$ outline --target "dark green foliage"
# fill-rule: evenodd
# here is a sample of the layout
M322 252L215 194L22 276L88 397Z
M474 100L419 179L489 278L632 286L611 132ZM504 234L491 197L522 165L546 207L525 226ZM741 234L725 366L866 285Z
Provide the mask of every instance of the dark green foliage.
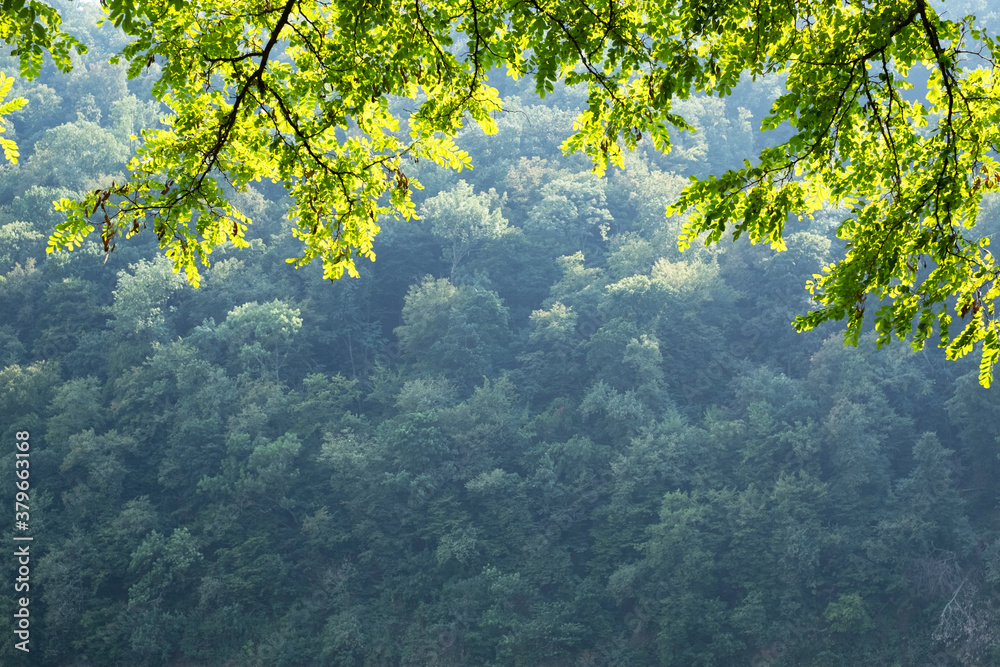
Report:
M482 665L486 666L639 665L986 665L1000 660L1000 535L997 531L1000 421L995 392L979 386L975 367L895 346L877 351L871 332L847 350L836 333L796 335L787 324L806 306L800 289L837 247L827 211L811 223L790 220L783 254L744 244L677 253L675 239L684 217L662 215L686 179L672 170L709 173L729 159L727 143L748 140L744 108L767 109L756 88L737 91L738 107L702 99L685 102L705 134L679 138L670 157L652 161L641 150L603 181L557 149L580 91L558 89L547 102L498 119L499 136L468 139L477 168L462 181L413 164L428 187L418 202L427 218L386 226L360 279L324 282L318 269L291 271L282 260L294 242L280 194L266 187L233 195L258 221L247 251L219 248L195 291L149 245L44 257L41 231L53 225L48 203L114 166L130 132L156 118L127 94L119 71L85 63L69 83L48 71L21 91L38 112L12 117L24 153L21 165L0 171L0 435L31 431L33 562L33 658L38 665ZM0 639L0 661L14 663L11 636ZM0 466L13 470L13 450L0 451ZM0 574L12 581L12 559L4 558ZM0 490L11 499L14 478L6 476Z

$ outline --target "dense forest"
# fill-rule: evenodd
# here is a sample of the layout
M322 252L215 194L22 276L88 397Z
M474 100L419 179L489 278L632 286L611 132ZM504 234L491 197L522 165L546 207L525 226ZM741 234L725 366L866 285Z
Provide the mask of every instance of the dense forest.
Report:
M585 158L559 150L585 97L567 87L539 100L529 85L497 77L500 93L514 101L491 138L472 128L459 139L477 166L457 174L420 162L409 169L426 187L417 196L420 220L386 222L360 278L323 281L320 266L295 270L284 261L297 253L281 190L267 183L232 197L253 220L250 249L216 251L198 290L174 273L149 233L124 241L109 255L97 240L72 253L45 254L46 238L60 218L51 201L98 188L124 170L140 129L155 126L162 111L146 99L157 68L132 81L107 59L122 43L112 27L95 28L96 4L65 5L66 29L91 45L68 76L49 69L12 91L30 102L6 121L22 160L0 167L0 431L4 444L30 430L32 446L32 654L21 656L10 631L0 637L0 662L45 665L789 665L1000 665L1000 390L979 387L975 359L948 363L937 348L914 352L903 342L875 349L873 332L849 348L835 327L796 335L789 322L811 306L803 284L838 252L838 211L787 224L785 253L741 242L676 250L682 218L663 215L691 175L718 173L763 144L756 127L783 84L775 77L741 85L729 99L691 98L675 105L697 127L664 156L648 147L626 157L626 168L597 179ZM1000 228L1000 198L987 199L976 234L991 235ZM16 559L0 559L5 582L16 578ZM0 466L13 472L15 451L5 444ZM13 499L15 477L4 472L0 489ZM13 610L17 594L5 584L0 601Z

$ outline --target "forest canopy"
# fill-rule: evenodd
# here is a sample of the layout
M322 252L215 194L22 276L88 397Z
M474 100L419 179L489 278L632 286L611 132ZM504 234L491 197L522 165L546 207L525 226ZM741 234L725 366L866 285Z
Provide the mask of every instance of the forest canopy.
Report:
M240 192L219 180L233 206L251 218L242 250L227 242L215 248L195 290L165 255L152 228L109 251L89 238L74 252L45 252L51 231L65 219L50 202L76 199L128 179L127 163L141 150L140 129L169 130L152 90L163 75L159 59L129 80L127 62L109 63L130 41L92 2L49 0L87 52L70 54L69 73L45 57L36 78L21 77L19 58L0 55L0 71L13 81L7 98L27 101L6 116L4 135L21 150L16 163L0 161L0 441L12 444L30 432L30 531L8 523L6 538L31 536L31 591L0 590L0 605L12 610L30 596L32 665L120 667L184 665L295 666L738 665L933 665L963 667L1000 664L1000 386L981 388L975 355L947 362L944 349L893 344L879 349L870 317L856 347L844 346L839 322L800 336L788 323L811 306L803 284L846 250L837 232L846 210L827 204L810 218L787 217L780 252L763 243L676 244L689 215L663 212L692 181L723 173L795 134L791 124L763 134L757 126L787 89L787 73L746 77L725 97L695 94L671 104L698 131L673 133L669 154L643 139L601 178L586 153L560 149L589 103L586 87L556 82L542 100L532 78L490 77L508 112L496 114L493 136L468 123L454 137L476 168L456 173L424 159L404 166L418 217L386 224L373 242L378 261L357 261L358 279L329 281L319 260L292 272L285 261L302 250L287 188L263 178ZM984 192L974 235L1000 231L1000 192ZM985 0L948 0L951 13L976 15L993 31L1000 16ZM0 664L17 664L19 636L0 635ZM22 459L11 445L0 449L0 467L14 473ZM0 579L16 582L21 562L0 558ZM20 478L0 474L0 496L15 499ZM400 117L412 101L390 97L390 112Z
M846 318L848 342L857 342L869 303L874 305L879 344L908 336L917 349L933 336L953 359L982 344L981 382L989 384L1000 349L994 303L1000 292L988 238L973 234L983 193L999 190L995 39L980 30L973 16L950 17L924 0L869 3L838 0L705 2L448 0L348 3L205 0L162 3L108 0L104 13L129 39L111 60L127 63L130 78L158 68L151 95L170 110L161 128L143 131L143 142L128 166L129 178L59 202L68 219L55 226L49 249L73 248L98 227L106 253L120 240L151 226L168 258L195 286L212 250L229 241L243 247L249 218L226 194L266 179L286 188L300 248L289 261L300 266L319 259L328 278L357 274L355 258L375 258L372 242L386 216L407 219L415 214L413 164L423 159L457 171L473 165L455 137L470 121L491 135L505 106L496 79L531 77L540 96L553 92L556 82L587 87L586 102L562 148L587 154L599 174L644 140L663 153L694 125L674 108L692 95L728 96L743 78L783 75L784 87L760 125L781 135L738 167L692 180L669 211L688 214L679 243L716 242L728 233L782 249L788 216L809 216L829 204L840 209L844 255L807 281L816 307L794 320L799 330ZM61 30L57 12L34 0L6 11L0 32L21 56L21 74L36 75L44 48L65 68L76 40Z

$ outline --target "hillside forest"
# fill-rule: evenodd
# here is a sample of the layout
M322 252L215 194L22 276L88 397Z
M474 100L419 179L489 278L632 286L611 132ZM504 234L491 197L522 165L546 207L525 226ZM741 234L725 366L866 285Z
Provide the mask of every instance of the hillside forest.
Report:
M454 174L420 162L407 172L426 186L416 197L420 220L386 221L359 279L322 280L320 266L295 269L284 261L298 252L281 189L267 183L231 196L252 219L249 248L217 251L196 290L158 252L155 235L141 234L107 254L97 240L72 253L45 254L47 236L60 219L51 202L94 189L121 174L143 128L156 127L163 110L147 100L157 66L133 81L107 60L125 39L109 26L95 28L96 3L62 5L66 29L90 44L69 75L48 69L11 91L29 104L6 120L22 159L0 166L0 434L0 469L14 471L14 433L30 430L32 447L32 653L21 655L10 632L0 633L0 663L54 666L246 665L717 666L1000 665L1000 390L980 387L975 358L952 362L933 346L918 352L901 342L875 349L873 331L851 348L834 325L798 335L789 323L812 306L803 285L841 250L836 209L786 225L786 252L741 241L676 250L683 217L663 214L691 176L719 173L773 139L757 129L783 82L768 76L743 84L727 99L694 97L674 105L699 131L680 135L666 156L646 147L626 157L626 166L597 179L585 157L561 152L585 93L563 86L544 98L498 72L495 84L511 103L490 138L473 127L459 138L476 167ZM977 235L1000 232L1000 198L986 198ZM0 492L14 499L14 475L2 473ZM16 559L2 558L4 582L16 578ZM17 593L3 585L0 606L13 610Z

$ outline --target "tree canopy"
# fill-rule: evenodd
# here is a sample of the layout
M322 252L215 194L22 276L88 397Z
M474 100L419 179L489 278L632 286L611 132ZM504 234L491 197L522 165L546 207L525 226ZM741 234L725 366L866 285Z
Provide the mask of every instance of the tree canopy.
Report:
M115 667L181 665L680 665L1000 665L999 387L979 387L977 354L947 362L945 350L894 344L878 349L870 320L855 347L844 345L836 322L801 336L787 323L810 307L805 282L844 251L835 231L844 211L828 205L811 219L787 218L784 252L744 241L678 250L676 240L689 215L663 213L691 182L742 164L739 154L776 142L754 128L786 86L776 73L741 82L727 98L692 95L672 107L699 131L676 134L669 154L644 141L600 178L585 155L559 149L587 100L586 88L561 85L539 100L531 78L492 80L511 112L497 115L495 136L468 125L454 137L477 168L457 173L424 160L405 169L426 186L411 197L420 218L386 223L376 240L378 262L356 261L360 279L328 281L319 261L293 272L284 261L300 249L284 188L264 182L227 195L254 223L245 230L246 248L216 247L195 290L162 252L152 228L106 254L95 231L77 251L46 254L46 238L63 217L49 206L122 180L141 142L128 136L156 123L162 108L148 96L161 66L128 81L125 64L107 63L126 40L93 2L49 0L87 48L67 75L47 60L35 79L20 78L18 59L0 55L0 71L15 79L9 96L28 100L4 125L22 155L0 169L0 432L9 441L31 431L32 590L6 594L31 596L32 665ZM976 234L1000 230L1000 193L984 193ZM0 636L0 664L16 664L18 636ZM987 0L949 0L951 12L972 13ZM7 581L17 579L17 559L0 559ZM17 476L5 475L0 490L13 498ZM1000 12L982 11L983 24L995 29ZM18 450L9 446L0 457L13 470Z
M786 3L539 0L390 0L362 4L295 0L153 2L107 0L105 15L129 37L118 56L133 78L157 64L153 96L170 108L163 128L145 131L127 181L96 189L83 199L59 201L68 218L52 233L50 249L73 248L98 227L107 253L118 240L151 226L165 254L197 285L199 264L222 243L244 244L248 219L226 194L267 178L287 188L301 246L289 261L299 266L319 259L328 278L357 274L355 258L374 258L372 241L383 218L414 216L412 163L425 159L458 171L472 165L454 137L470 121L492 134L504 108L495 77L532 77L538 94L551 93L557 83L587 86L587 102L562 148L587 154L599 174L645 138L662 152L693 126L674 108L692 95L727 96L742 78L781 74L786 86L761 124L764 131L790 127L783 140L724 173L694 179L669 210L689 214L679 243L716 242L728 233L784 248L783 230L789 216L808 216L830 202L844 212L839 231L846 253L807 284L818 307L796 318L796 328L809 329L824 321L847 319L847 340L858 341L868 304L875 303L879 342L909 337L917 348L934 335L954 358L982 345L981 381L988 385L1000 348L994 303L1000 289L988 240L972 233L982 195L999 189L996 41L978 28L973 16L951 18L924 0L798 0ZM58 15L34 0L4 10L3 38L15 44L25 75L37 72L40 49L47 48L60 66L68 66L68 50L78 42L60 32Z

